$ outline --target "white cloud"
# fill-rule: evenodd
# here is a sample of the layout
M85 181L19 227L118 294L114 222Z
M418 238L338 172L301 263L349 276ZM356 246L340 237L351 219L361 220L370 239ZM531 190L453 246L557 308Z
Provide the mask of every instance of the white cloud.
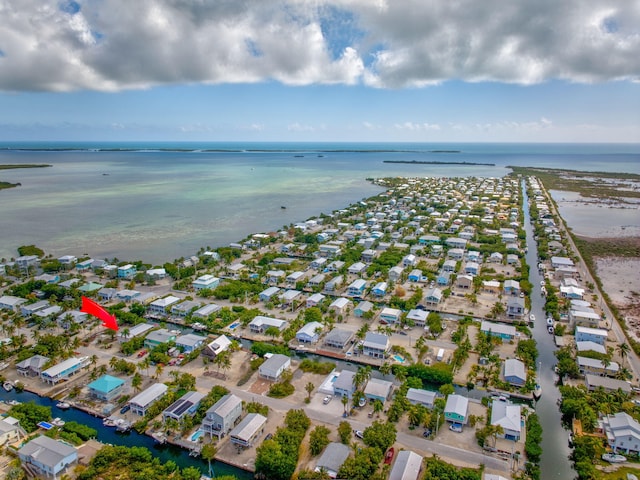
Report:
M308 125L304 125L297 122L294 123L287 126L287 130L293 132L312 132L316 130L313 126Z
M0 91L36 90L63 91L84 89L108 91L185 83L244 83L274 80L290 85L327 84L364 84L383 88L419 87L456 79L471 82L486 81L531 84L557 78L575 82L589 82L640 79L640 2L617 0L586 2L582 0L523 0L518 2L463 0L452 2L433 0L233 0L197 3L189 0L111 0L107 2L61 0L0 0ZM336 36L327 25L337 25L348 30ZM335 22L341 15L350 21Z
M406 122L399 124L395 124L394 126L396 130L421 131L437 131L441 130L441 126L437 124L421 123Z

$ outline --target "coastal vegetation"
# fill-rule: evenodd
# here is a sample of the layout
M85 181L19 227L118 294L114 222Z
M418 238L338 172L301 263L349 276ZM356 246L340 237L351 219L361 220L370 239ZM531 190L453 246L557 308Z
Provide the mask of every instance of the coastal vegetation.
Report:
M18 169L33 168L37 168L50 167L53 165L45 164L5 164L0 166L0 170ZM22 185L19 183L13 183L2 181L0 181L0 190L5 189L12 188Z

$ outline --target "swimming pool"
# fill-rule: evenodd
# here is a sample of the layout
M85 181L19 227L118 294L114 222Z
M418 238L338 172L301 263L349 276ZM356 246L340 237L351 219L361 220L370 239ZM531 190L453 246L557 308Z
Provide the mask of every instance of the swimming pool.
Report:
M43 421L40 422L36 425L46 430L49 430L53 428L53 424Z
M200 429L193 433L190 439L191 441L195 442L202 436L204 432Z
M402 356L398 355L395 355L393 356L394 360L395 360L400 363L404 363L405 361L405 360Z
M335 382L338 378L339 376L338 375L334 375L331 379L331 381L330 379L331 383L335 383Z
M229 329L232 330L233 330L238 327L240 323L239 322L235 322L230 325L229 324Z

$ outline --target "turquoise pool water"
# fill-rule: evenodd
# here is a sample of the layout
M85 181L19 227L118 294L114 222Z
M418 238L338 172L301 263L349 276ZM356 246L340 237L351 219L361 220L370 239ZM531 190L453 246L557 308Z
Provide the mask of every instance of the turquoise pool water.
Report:
M200 436L202 436L204 432L202 430L198 430L191 436L190 440L194 442L198 440Z
M405 360L402 356L398 355L394 355L393 357L396 361L400 363L404 363L405 361Z
M335 383L335 382L338 378L338 376L336 375L331 378L331 383Z

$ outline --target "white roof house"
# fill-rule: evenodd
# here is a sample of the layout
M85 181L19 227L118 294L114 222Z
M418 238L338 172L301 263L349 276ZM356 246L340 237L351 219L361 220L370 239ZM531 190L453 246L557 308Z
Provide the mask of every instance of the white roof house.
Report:
M609 445L615 452L632 453L636 453L640 452L640 424L631 416L624 412L620 412L613 415L606 415L600 422L601 426L605 433Z
M57 476L78 460L78 454L76 448L64 442L40 435L27 443L18 450L18 456L22 462L29 465L34 468L45 477L57 478Z
M220 284L220 279L210 274L206 274L201 276L192 282L193 288L197 291L204 289L214 289Z
M263 378L274 381L278 380L283 372L291 366L291 360L288 356L280 354L274 354L264 362L259 368L259 375Z
M457 394L450 394L447 399L444 411L445 419L451 422L464 424L467 422L468 402L468 398Z
M150 330L155 328L153 324L142 323L134 326L128 329L128 333L123 330L127 329L119 329L117 335L120 342L124 342L128 340L142 335L146 333Z
M418 480L422 466L423 457L410 450L401 450L398 454L389 476L389 480Z
M381 380L383 379L370 378L364 390L364 394L367 399L372 400L379 400L383 402L389 399L392 391L393 385L392 381Z
M519 440L522 428L521 419L521 409L520 405L497 401L492 404L491 425L500 425L504 431L503 437L507 439L516 441Z
M513 385L521 386L525 384L527 377L526 372L526 368L523 362L517 359L506 359L504 366L504 375L505 381Z
M137 395L128 402L131 407L131 411L141 416L145 415L147 409L154 403L166 394L168 387L162 383L155 383Z
M407 391L406 398L409 402L414 405L419 404L424 406L428 408L433 408L435 400L437 397L437 393L435 392L422 389L410 388Z
M230 433L230 438L232 443L244 447L250 447L261 434L267 419L262 415L255 413L249 413Z
M258 315L249 323L249 327L252 332L257 333L262 333L270 327L274 327L281 331L283 331L288 325L287 321L269 317Z
M89 363L89 357L84 356L76 358L75 357L69 358L57 364L42 372L40 376L43 381L54 384L61 380L69 377L78 371Z
M596 343L592 341L577 341L576 344L576 348L578 352L592 351L603 354L607 354L606 349L603 345Z
M425 310L415 309L411 309L407 314L406 319L413 321L416 326L425 326L429 312Z
M592 341L599 344L604 345L608 337L608 331L603 329L599 329L591 328L587 327L577 326L575 330L575 342L584 341Z
M5 309L9 310L16 311L19 306L27 301L26 299L9 295L5 295L0 297L0 309Z
M206 345L202 352L203 355L213 358L219 354L227 349L231 344L231 340L224 335L221 335Z
M322 332L323 326L320 322L314 321L306 324L296 332L296 338L299 342L308 343L315 343L319 338L319 332Z

